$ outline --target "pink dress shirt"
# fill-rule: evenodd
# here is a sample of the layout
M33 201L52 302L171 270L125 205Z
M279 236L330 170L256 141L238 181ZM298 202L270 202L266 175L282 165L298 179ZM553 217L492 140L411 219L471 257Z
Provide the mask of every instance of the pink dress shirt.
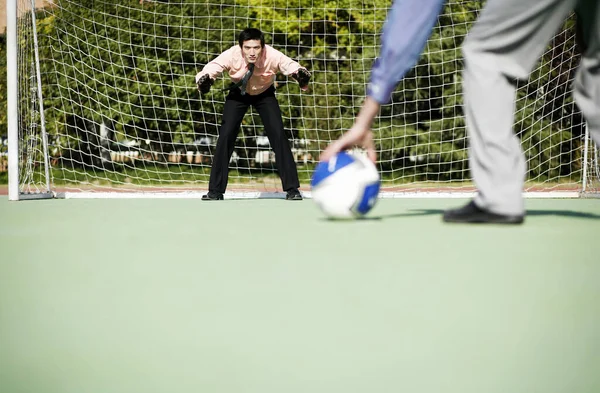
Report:
M246 91L248 95L257 95L262 93L268 89L274 82L278 71L287 76L295 72L301 67L300 64L269 45L265 45L260 56L255 63L254 71L247 84ZM238 44L225 51L216 58L204 66L201 72L196 75L196 83L202 75L207 74L214 80L225 71L227 71L232 81L236 83L240 81L248 70L248 65L243 56L241 47Z

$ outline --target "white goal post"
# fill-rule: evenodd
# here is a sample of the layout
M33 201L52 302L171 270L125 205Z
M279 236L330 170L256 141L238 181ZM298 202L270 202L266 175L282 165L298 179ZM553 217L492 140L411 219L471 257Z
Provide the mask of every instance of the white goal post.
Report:
M222 115L228 76L218 79L209 95L201 97L196 89L194 76L210 60L237 43L237 34L248 25L264 31L267 43L301 63L313 73L309 91L302 93L295 82L279 75L276 84L286 134L293 152L305 195L310 195L309 180L321 150L351 126L364 97L370 69L380 48L380 32L392 0L221 0L7 0L9 195L10 200L62 197L199 197L207 190L212 156ZM389 105L384 106L374 125L382 182L381 197L415 196L420 197L463 196L472 194L466 147L467 140L462 109L460 45L481 8L481 1L449 0L418 64L399 84ZM587 133L585 123L571 96L571 84L579 58L574 17L570 17L549 45L529 80L519 83L514 130L521 139L528 166L526 196L572 197L596 195L600 189L600 152ZM258 113L250 109L243 122L231 162L227 198L280 197L282 189Z

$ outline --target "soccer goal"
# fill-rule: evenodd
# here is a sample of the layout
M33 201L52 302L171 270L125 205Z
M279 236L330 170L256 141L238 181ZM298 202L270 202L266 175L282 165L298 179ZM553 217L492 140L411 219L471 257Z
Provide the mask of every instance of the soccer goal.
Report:
M380 48L380 32L391 2L387 0L336 1L314 0L177 0L51 0L7 0L7 24L9 147L9 199L68 197L194 197L206 192L224 102L228 76L218 79L209 95L200 97L193 77L206 63L236 43L239 30L249 26L263 30L268 43L306 66L313 74L309 92L301 92L296 82L280 75L275 83L287 135L305 192L320 151L350 127L363 101L371 67ZM448 1L418 66L397 86L391 104L384 106L374 126L383 196L456 196L472 193L466 148L467 143L461 93L461 44L481 8L481 1ZM515 132L519 135L528 163L526 191L532 195L569 196L593 195L599 188L599 151L587 134L585 123L569 92L579 58L573 17L569 18L549 46L528 82L521 83L516 98ZM244 119L230 163L228 197L277 196L282 189L274 165L274 157L257 113L250 110Z

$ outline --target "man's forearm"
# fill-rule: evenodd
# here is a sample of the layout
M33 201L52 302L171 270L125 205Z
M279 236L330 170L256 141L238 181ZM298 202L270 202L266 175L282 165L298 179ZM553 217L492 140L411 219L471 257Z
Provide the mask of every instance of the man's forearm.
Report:
M371 97L367 97L363 104L355 122L356 124L361 126L361 127L370 129L373 121L378 114L380 109L380 104L376 100Z

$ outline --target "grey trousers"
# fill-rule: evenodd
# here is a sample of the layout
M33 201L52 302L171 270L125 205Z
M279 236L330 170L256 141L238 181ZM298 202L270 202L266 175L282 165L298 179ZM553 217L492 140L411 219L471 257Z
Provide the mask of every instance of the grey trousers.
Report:
M568 15L575 10L584 16L582 28L587 47L576 75L574 86L574 97L585 118L590 132L596 143L600 145L600 7L597 0L489 0L478 20L469 33L463 45L464 65L463 84L466 120L469 139L469 157L471 173L478 191L475 202L479 207L500 214L524 214L524 204L522 194L526 172L526 164L519 140L513 131L516 89L514 80L527 78L552 37L558 30Z

